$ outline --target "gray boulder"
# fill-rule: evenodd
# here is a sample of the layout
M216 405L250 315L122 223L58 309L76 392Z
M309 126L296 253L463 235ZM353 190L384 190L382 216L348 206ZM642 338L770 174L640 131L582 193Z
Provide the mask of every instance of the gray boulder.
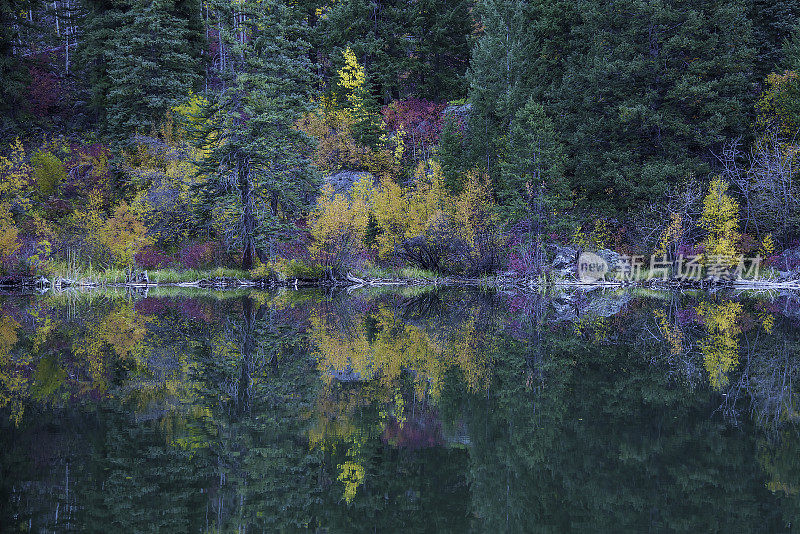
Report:
M611 250L607 249L602 249L595 252L595 254L599 256L605 260L608 265L609 271L615 271L620 269L622 262L621 255Z
M554 270L574 270L578 256L578 250L576 247L568 246L556 246L554 258L551 265Z
M324 177L324 183L332 185L335 193L349 193L355 183L359 181L362 177L366 176L374 182L374 176L368 172L360 171L343 170L337 173Z
M444 117L454 119L464 125L468 123L472 108L472 104L469 103L461 105L449 105L444 109L443 114Z

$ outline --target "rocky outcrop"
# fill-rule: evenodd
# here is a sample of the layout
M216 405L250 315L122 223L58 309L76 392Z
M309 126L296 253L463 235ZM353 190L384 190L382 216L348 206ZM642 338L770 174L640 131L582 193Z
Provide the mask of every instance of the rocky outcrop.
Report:
M465 126L467 125L470 117L472 105L469 103L466 104L458 105L450 105L445 108L443 112L443 117L450 119L454 119Z
M335 193L349 193L355 183L362 179L362 177L366 176L374 182L374 176L368 172L360 171L343 170L339 172L325 177L324 180L325 184L332 184Z
M576 271L576 267L578 256L578 248L569 245L565 246L554 245L554 258L551 264L551 271L561 278L574 277Z
M622 261L621 255L611 250L607 249L602 249L595 252L596 255L602 258L607 262L609 272L617 271L621 269Z

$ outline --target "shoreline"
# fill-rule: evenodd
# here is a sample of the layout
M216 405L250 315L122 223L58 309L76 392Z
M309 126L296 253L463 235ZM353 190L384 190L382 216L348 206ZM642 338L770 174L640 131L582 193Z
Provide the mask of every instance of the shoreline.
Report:
M714 290L723 289L800 291L800 280L738 279L708 279L687 281L678 279L585 281L564 279L557 280L520 276L503 276L467 277L445 276L431 278L407 277L387 278L359 277L349 273L345 277L332 279L314 279L292 278L283 280L273 279L250 279L210 276L188 281L178 282L139 281L121 282L75 280L68 280L57 277L52 279L41 276L12 276L0 277L0 290L26 289L39 291L77 289L91 289L107 287L141 289L161 287L193 288L218 290L222 289L337 288L350 291L363 288L378 287L426 287L475 288L534 291L549 288L578 289L615 289L642 288L660 290Z

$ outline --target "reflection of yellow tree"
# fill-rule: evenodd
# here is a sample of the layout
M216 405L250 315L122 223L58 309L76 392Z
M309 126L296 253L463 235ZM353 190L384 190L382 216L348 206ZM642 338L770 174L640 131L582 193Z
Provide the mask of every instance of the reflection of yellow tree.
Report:
M728 373L737 367L739 362L739 346L737 337L740 332L737 322L742 312L742 307L741 303L727 302L718 304L703 302L696 309L699 316L703 318L707 331L707 337L699 343L704 359L704 364L709 376L710 383L715 389L720 390L728 384Z
M594 343L601 343L607 340L611 332L611 327L609 318L590 313L587 313L582 315L573 323L576 335L580 337L589 335Z
M450 328L429 328L406 322L388 306L383 305L369 315L351 316L352 322L343 323L334 316L311 313L311 338L316 346L319 370L326 385L315 406L309 437L311 446L332 452L346 446L346 460L338 465L339 473L337 479L344 484L343 500L350 503L366 476L363 465L362 448L367 439L383 432L390 418L402 427L406 421L407 402L402 393L401 379L405 370L412 383L416 399L422 401L426 399L435 404L439 399L445 375L449 369L458 369L471 390L479 391L488 387L490 374L488 336L481 333L474 314L468 314L468 319ZM356 424L359 407L380 405L378 422L365 428ZM334 379L337 375L341 381L357 380L361 386L357 390L338 388Z
M428 394L435 402L440 393L443 378L447 369L454 367L460 369L468 385L473 391L485 388L488 384L487 340L476 327L474 318L466 321L448 333L439 333L435 337L421 327L403 322L388 307L382 306L370 317L375 323L375 335L368 339L365 317L355 317L354 326L343 330L313 312L311 318L311 336L316 345L319 367L323 377L329 382L334 375L353 377L363 381L377 379L385 390L391 390L403 371L408 369L413 377L415 393L419 399Z
M93 382L92 386L104 392L107 388L106 377L109 361L113 356L108 352L109 348L116 357L122 360L131 357L134 351L141 345L146 333L146 322L144 318L136 314L131 303L127 302L113 311L98 322L89 325L86 336L75 341L72 348L75 354L86 359L89 375Z
M781 492L785 495L800 495L800 485L797 479L798 458L796 453L797 439L792 431L783 431L777 440L771 443L767 442L760 443L757 458L768 480L766 484L767 489L774 493Z
M3 314L0 318L0 388L0 408L12 404L11 418L18 426L23 413L23 407L20 399L26 396L29 389L29 381L23 370L30 365L33 356L27 351L18 351L17 355L12 355L12 349L17 344L18 338L17 331L20 327L19 323L9 315Z
M663 309L654 309L653 313L659 328L659 330L669 345L671 354L674 356L681 354L683 350L684 339L683 334L678 326L670 324Z

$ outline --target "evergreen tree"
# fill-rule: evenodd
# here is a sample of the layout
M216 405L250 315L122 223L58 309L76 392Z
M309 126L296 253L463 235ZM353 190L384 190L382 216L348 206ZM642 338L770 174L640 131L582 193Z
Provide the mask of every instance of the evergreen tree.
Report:
M561 212L566 208L569 191L564 177L565 163L564 151L558 139L552 122L546 115L543 107L532 99L525 106L517 111L510 125L507 147L500 162L501 172L495 190L499 204L510 220L528 219L531 232L540 236L554 213Z
M796 0L750 0L750 11L749 15L752 25L753 42L755 49L754 72L756 82L762 82L766 75L782 66L784 59L782 45L791 35L797 25L800 12L800 2Z
M416 92L418 96L435 101L463 98L467 92L466 74L470 53L470 39L473 23L470 11L473 2L468 0L421 0L415 3L417 54L419 58L415 65L418 86Z
M208 175L204 191L214 206L224 205L240 216L239 241L243 251L242 267L248 269L253 266L256 250L287 234L289 218L302 211L316 185L309 166L309 138L293 126L300 115L309 108L310 64L307 56L308 44L304 37L306 26L290 8L276 0L266 1L248 0L234 5L220 0L214 4L219 21L222 40L230 52L220 74L225 86L206 111L207 120L203 136L203 148L208 154L203 166Z
M715 163L713 152L720 150L726 139L744 135L748 130L748 115L752 107L752 92L747 78L751 70L750 28L741 2L665 2L656 8L633 1L613 5L599 4L583 13L583 21L572 37L579 44L570 56L559 94L552 96L558 104L556 113L565 118L559 125L561 131L570 132L569 151L572 161L573 184L581 189L587 199L612 211L635 209L641 202L660 197L668 187L691 176L707 174Z
M11 137L12 133L16 130L22 117L22 112L25 108L23 96L29 82L27 70L20 46L21 38L20 34L22 29L29 24L24 15L38 3L34 0L0 0L0 139Z
M467 169L464 158L464 136L457 119L453 115L449 115L444 118L444 122L440 138L437 155L441 166L443 179L446 187L451 194L457 194L461 192L463 188L463 184L464 174Z
M472 160L487 168L495 179L499 174L497 159L513 115L531 96L552 111L557 131L562 132L568 159L567 172L574 187L595 207L617 213L634 208L642 201L660 196L669 186L693 174L704 175L714 166L714 154L726 139L746 134L754 95L748 78L752 72L751 30L743 0L703 2L664 1L656 4L627 0L610 4L593 0L569 4L522 3L517 0L485 0L479 5L484 32L474 49L470 74L473 109L470 130Z
M107 119L113 131L119 133L138 131L148 131L174 107L186 98L199 81L197 57L190 56L188 21L178 16L174 0L135 0L125 16L125 22L112 39L110 54L107 64L109 83L107 98Z
M384 104L403 95L404 85L403 79L412 71L417 60L412 56L409 39L413 32L413 3L407 0L343 0L335 2L325 11L317 28L324 54L329 58L336 73L341 65L342 51L348 47L354 51L359 61L365 68L373 84L375 93Z
M200 81L199 44L203 41L199 11L188 3L174 0L86 0L82 37L79 41L78 59L88 92L87 104L97 119L107 119L109 128L115 135L122 136L137 130L147 131L162 118L170 109L184 100Z

